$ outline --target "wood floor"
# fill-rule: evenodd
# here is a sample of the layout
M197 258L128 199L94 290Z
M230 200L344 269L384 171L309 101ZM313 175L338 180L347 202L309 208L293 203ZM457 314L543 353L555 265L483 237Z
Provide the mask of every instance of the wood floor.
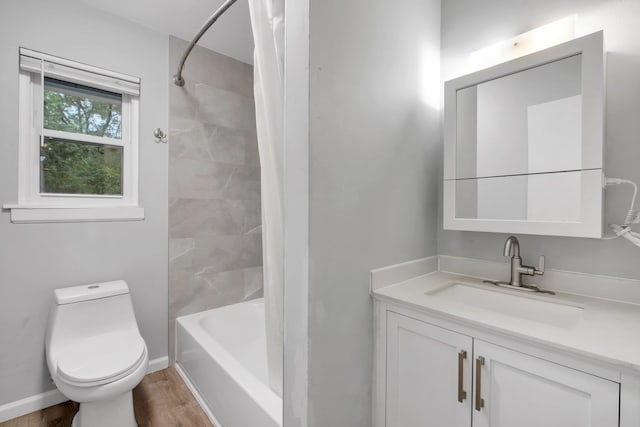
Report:
M133 395L136 419L140 427L214 427L189 390L173 367L166 369L145 376L143 380L133 391ZM2 423L0 423L0 427L69 427L78 408L78 404L70 401Z

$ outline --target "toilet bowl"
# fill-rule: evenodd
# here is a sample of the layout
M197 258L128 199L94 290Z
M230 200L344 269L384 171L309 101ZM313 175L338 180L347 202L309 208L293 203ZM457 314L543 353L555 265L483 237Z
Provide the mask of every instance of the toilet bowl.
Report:
M148 363L147 347L139 332L127 284L123 281L111 282L57 289L50 313L46 341L47 364L53 380L60 391L70 399L80 403L80 408L73 421L73 427L136 427L131 390L144 378Z

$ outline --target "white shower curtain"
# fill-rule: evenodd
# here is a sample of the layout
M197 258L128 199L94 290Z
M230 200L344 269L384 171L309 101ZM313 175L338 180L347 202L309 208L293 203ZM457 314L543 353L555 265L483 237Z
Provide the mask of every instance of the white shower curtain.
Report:
M284 0L249 0L249 4L255 48L254 55L254 92L256 111L256 120L261 172L262 222L264 289L268 365L270 386L278 395L282 396L283 365L283 276L284 272L283 189L284 145L283 137L284 105L284 88L283 84L284 68Z

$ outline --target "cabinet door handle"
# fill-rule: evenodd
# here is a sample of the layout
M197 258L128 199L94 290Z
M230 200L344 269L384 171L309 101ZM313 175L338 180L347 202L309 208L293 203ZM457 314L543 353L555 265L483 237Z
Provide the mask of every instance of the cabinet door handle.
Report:
M458 402L462 402L466 399L467 395L466 391L464 390L463 379L464 361L467 357L467 353L465 350L461 350L458 354Z
M485 358L481 356L476 358L475 374L476 376L475 403L475 407L476 411L480 411L484 406L484 400L481 396L481 370L485 363Z

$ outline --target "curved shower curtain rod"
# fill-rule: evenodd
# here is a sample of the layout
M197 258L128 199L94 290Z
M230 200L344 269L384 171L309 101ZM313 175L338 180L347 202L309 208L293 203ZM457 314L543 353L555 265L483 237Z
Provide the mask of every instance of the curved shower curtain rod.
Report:
M238 0L226 0L210 17L201 28L187 47L182 56L179 64L177 72L173 77L173 81L178 87L184 87L185 81L182 74L185 63L189 55L200 39L217 20L222 15Z

